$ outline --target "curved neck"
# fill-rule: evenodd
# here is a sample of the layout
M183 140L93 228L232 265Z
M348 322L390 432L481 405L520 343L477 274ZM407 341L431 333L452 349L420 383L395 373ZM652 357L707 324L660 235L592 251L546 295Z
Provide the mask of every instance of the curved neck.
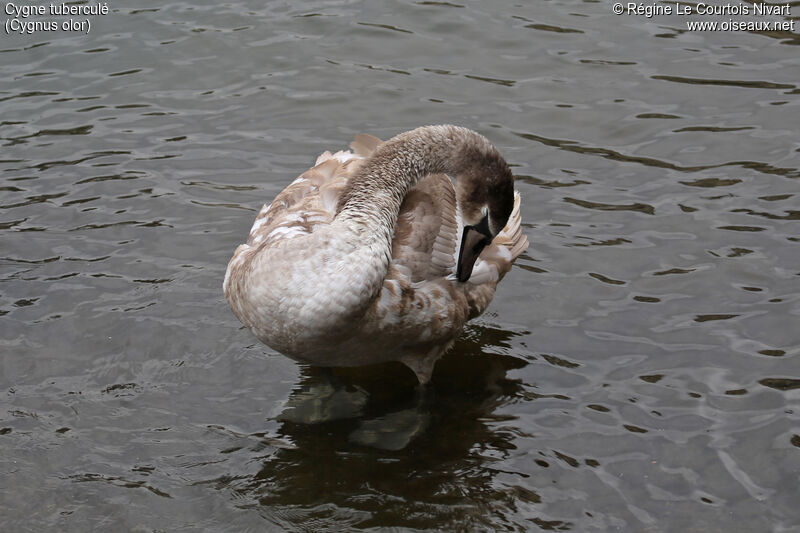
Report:
M463 188L460 178L469 177L486 157L486 153L499 155L493 145L482 136L466 128L446 125L421 127L398 135L381 144L358 172L350 180L340 199L336 220L356 225L370 233L377 231L390 249L392 236L401 204L409 190L421 179L429 174L444 173L457 178L459 188Z

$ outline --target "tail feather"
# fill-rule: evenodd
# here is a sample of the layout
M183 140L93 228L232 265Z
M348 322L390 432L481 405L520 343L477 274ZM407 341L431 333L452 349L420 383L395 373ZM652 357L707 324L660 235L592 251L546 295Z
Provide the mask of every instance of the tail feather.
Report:
M510 263L514 261L519 255L526 250L529 245L527 237L522 233L520 212L521 198L518 192L514 192L514 207L506 225L500 233L495 237L494 243L505 246L509 251L511 255Z
M382 141L377 137L367 134L360 133L355 135L354 141L350 143L350 146L358 156L365 157L369 157L372 153Z

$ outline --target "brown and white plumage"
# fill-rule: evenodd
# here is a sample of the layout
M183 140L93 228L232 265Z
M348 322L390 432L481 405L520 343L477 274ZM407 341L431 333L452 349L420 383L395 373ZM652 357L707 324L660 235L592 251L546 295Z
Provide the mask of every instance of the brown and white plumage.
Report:
M358 135L351 145L354 151L326 152L258 214L246 244L240 245L229 262L223 286L227 301L238 318L263 342L294 359L318 366L354 366L397 360L409 366L423 384L429 380L436 360L447 350L468 320L482 314L492 299L496 285L529 244L520 227L519 194L513 191L513 177L493 144L473 131L455 126L428 126L401 134L385 142L368 135Z

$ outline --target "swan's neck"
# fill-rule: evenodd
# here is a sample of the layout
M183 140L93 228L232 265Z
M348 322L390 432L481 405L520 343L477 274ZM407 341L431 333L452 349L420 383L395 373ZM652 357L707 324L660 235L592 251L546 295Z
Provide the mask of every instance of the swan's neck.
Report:
M470 155L470 148L489 146L494 149L486 139L470 130L453 126L426 126L399 135L383 143L350 181L340 200L336 221L358 229L381 241L390 249L394 229L401 204L410 189L423 177L436 173L443 173L453 176L460 176L469 164L474 164L475 160Z

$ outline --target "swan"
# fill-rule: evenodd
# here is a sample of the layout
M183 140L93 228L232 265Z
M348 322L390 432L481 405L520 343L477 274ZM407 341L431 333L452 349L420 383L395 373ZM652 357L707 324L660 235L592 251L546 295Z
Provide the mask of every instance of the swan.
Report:
M389 361L401 361L415 373L420 384L429 382L436 360L449 349L467 321L481 314L492 300L496 286L529 243L521 231L520 202L509 167L495 146L475 131L452 125L426 126L402 133L384 142L370 135L359 134L351 144L352 151L326 152L305 172L259 211L246 243L237 247L224 275L223 292L234 314L261 342L298 361L317 366L359 366Z

